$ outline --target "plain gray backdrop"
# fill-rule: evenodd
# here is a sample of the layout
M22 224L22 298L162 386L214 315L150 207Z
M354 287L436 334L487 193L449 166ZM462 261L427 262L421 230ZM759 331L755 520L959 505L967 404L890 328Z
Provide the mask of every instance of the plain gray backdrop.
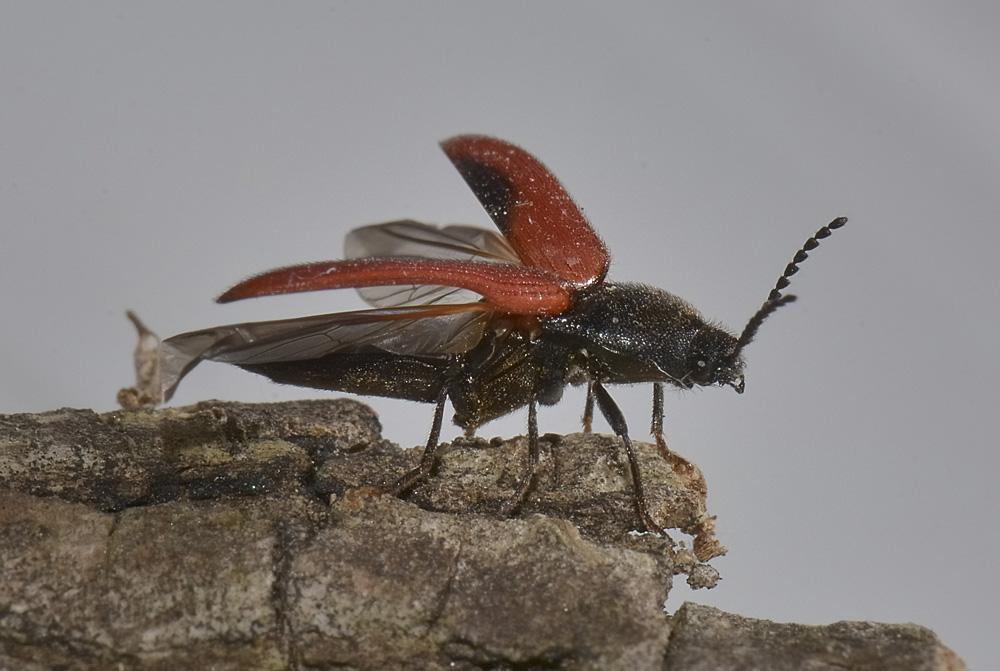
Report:
M667 395L666 428L669 445L702 466L727 557L714 561L725 579L714 591L675 590L667 607L672 612L685 598L755 617L810 623L844 620L911 621L930 626L975 668L989 668L997 658L999 526L997 259L1000 194L1000 6L995 2L544 3L3 3L0 20L0 412L37 412L65 406L112 410L117 389L131 383L135 335L123 312L134 308L161 336L233 321L279 318L362 307L352 291L269 298L219 307L211 299L244 276L275 266L340 257L343 234L357 225L407 217L434 223L491 223L436 143L457 133L488 133L522 145L547 164L579 202L614 254L611 276L659 285L692 301L709 317L740 330L803 240L837 215L852 221L816 251L791 285L801 300L770 318L749 350L746 394L717 388ZM205 364L182 383L176 405L210 398L262 401L329 395L275 384L221 364ZM389 438L408 446L425 441L431 407L374 399ZM584 396L578 389L540 416L542 431L576 431ZM648 432L649 388L613 389L638 438ZM524 433L524 411L482 428L485 437Z

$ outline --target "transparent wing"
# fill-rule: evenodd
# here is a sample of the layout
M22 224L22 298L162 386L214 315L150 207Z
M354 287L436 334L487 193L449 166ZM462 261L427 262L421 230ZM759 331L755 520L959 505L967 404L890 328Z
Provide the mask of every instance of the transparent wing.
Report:
M238 364L266 363L315 359L340 352L353 351L363 347L374 347L399 355L445 355L462 353L474 347L482 338L490 313L481 302L462 305L421 306L355 311L281 320L225 325L178 335L163 341L160 348L161 380L165 400L169 400L181 379L200 362L207 360Z
M510 263L521 263L519 258L505 238L496 232L474 226L456 225L440 227L410 220L402 220L359 227L348 233L345 239L345 258L400 256L477 261L490 261Z
M493 231L472 226L458 225L440 227L409 220L402 220L360 227L351 231L345 238L345 259L356 259L374 257L406 257L506 263L521 263L516 253L504 237ZM358 293L368 303L376 307L392 307L413 305L470 303L479 300L479 295L469 290L437 285L398 285L357 288Z

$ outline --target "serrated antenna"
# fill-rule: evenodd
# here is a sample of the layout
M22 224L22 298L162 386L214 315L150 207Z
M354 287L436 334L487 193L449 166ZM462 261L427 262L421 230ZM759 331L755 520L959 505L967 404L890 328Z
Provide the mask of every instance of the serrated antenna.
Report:
M781 307L796 300L796 295L784 295L780 292L789 286L791 276L798 272L800 264L809 257L808 253L819 246L820 241L830 236L834 230L838 229L845 225L848 221L846 217L839 217L821 228L803 244L802 248L795 254L792 261L788 264L766 300L754 315L750 318L738 339L734 350L731 356L734 360L738 358L742 349L752 341L763 322L774 312Z

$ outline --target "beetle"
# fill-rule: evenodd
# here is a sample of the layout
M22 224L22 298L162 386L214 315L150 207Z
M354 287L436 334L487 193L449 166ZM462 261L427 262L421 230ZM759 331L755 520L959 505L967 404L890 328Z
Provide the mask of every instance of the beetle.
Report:
M661 289L641 284L606 281L610 258L605 245L555 176L533 155L506 141L479 135L461 135L442 142L442 148L487 211L501 234L471 226L438 227L409 220L360 227L347 234L345 259L280 268L249 278L219 296L222 303L254 297L337 288L356 288L371 309L278 320L227 325L177 335L161 343L162 384L168 401L182 378L202 360L227 362L284 384L435 403L432 426L420 464L400 479L394 491L404 494L432 471L446 403L453 405L455 423L469 434L486 422L528 406L528 452L525 473L500 512L509 514L525 497L539 456L537 406L557 403L567 385L588 385L583 425L589 430L595 404L625 447L632 479L635 507L646 530L663 533L647 509L638 462L624 415L607 390L609 384L653 383L652 434L662 454L669 455L663 436L663 387L729 386L739 393L744 391L744 351L768 316L796 298L782 293L800 264L824 237L847 222L843 216L820 228L794 256L763 303L738 335L704 319L690 303Z

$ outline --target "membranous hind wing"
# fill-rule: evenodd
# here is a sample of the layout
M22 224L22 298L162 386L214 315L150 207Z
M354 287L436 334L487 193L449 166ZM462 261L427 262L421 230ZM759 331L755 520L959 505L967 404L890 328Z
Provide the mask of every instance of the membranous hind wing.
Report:
M169 400L180 380L201 361L212 360L234 364L283 383L366 394L425 400L424 393L437 394L429 379L441 378L436 368L446 365L447 357L467 351L480 342L492 313L537 314L558 313L568 305L569 291L563 280L551 272L522 265L504 238L492 232L466 226L438 228L410 220L363 227L348 235L348 256L375 254L380 256L299 265L267 272L242 282L222 295L220 303L258 296L337 288L357 288L376 309L272 321L227 325L179 335L164 341L161 350L164 397ZM375 384L369 371L385 369Z
M398 256L471 261L521 263L517 254L506 239L494 231L474 226L460 225L437 226L410 220L401 220L364 226L351 230L344 239L345 258L394 257Z
M353 387L337 386L337 376L328 374L334 369L354 367L361 375L366 367L356 365L358 355L381 352L390 358L416 357L425 362L440 362L445 365L450 355L462 353L474 347L482 338L490 313L484 302L458 305L417 306L354 311L279 320L224 325L174 336L161 343L161 376L165 400L169 400L181 379L201 361L215 361L233 364L265 375L278 382L316 388L331 389L367 394L391 395L392 389L382 394L370 388L360 391Z

